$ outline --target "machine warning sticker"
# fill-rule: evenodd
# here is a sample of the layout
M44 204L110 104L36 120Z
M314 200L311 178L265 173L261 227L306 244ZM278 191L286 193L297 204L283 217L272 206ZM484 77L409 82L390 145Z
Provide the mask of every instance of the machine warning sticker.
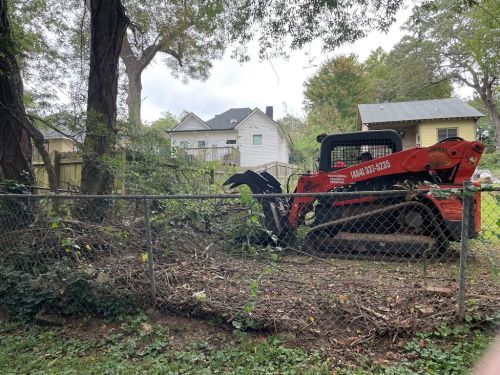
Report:
M333 184L341 184L341 185L345 183L346 175L329 175L330 183Z
M361 177L367 176L371 174L385 170L390 168L391 166L389 160L383 160L385 161L378 162L374 164L370 165L351 171L351 177L354 179Z
M428 154L430 165L435 168L439 168L449 166L451 165L451 162L448 157L447 150L447 149L441 147L435 146L429 149L429 154Z

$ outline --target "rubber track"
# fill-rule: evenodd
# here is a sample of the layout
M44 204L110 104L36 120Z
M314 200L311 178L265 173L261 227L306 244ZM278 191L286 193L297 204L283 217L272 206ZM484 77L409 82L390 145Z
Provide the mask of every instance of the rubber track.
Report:
M429 207L422 203L413 201L409 202L400 203L371 211L357 215L339 219L321 224L311 228L303 242L314 240L310 238L314 232L345 224L355 220L368 218L372 216L381 214L410 207L417 207L425 211L430 219L432 224L437 232L437 236L430 237L436 239L439 247L444 248L440 251L436 251L425 257L427 259L440 258L447 254L448 240ZM411 254L407 257L402 257L399 253L391 254L386 253L382 254L378 253L374 254L358 253L329 252L321 250L317 252L327 254L332 257L346 259L360 259L383 260L420 260L424 259L424 253L420 254Z

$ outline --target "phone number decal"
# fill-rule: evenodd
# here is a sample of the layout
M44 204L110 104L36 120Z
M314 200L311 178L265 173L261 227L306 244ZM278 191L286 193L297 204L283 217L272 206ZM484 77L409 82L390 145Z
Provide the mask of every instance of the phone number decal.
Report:
M351 176L353 179L366 176L371 174L385 170L390 168L391 166L390 162L387 160L386 160L370 165L351 171Z

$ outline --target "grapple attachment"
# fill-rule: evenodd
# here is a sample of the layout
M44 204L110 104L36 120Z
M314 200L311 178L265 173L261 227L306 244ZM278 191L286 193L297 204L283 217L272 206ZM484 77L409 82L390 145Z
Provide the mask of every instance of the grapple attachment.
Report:
M244 171L246 172L236 174L232 176L223 184L224 186L228 185L232 189L242 185L248 185L253 194L274 193L282 193L281 184L272 175L265 171L258 174L255 172L250 170Z
M266 229L272 231L275 235L279 236L285 232L288 232L288 227L289 205L288 199L281 197L257 197L257 201L261 204L264 217L263 224ZM254 194L282 193L281 184L270 174L264 171L259 174L248 169L247 171L233 175L222 185L228 186L232 189L242 185L247 185Z

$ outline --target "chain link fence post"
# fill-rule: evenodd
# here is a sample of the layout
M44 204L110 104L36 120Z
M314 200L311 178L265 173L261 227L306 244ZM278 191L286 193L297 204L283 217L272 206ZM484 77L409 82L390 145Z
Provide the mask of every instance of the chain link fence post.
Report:
M467 265L468 242L469 232L469 226L474 224L470 222L471 215L473 208L473 199L471 189L471 180L465 180L463 186L463 196L462 200L463 204L462 222L461 233L460 256L459 285L458 296L458 317L459 321L463 321L465 317L465 295L466 287Z
M148 262L148 271L150 282L150 287L151 301L154 306L156 302L156 288L154 272L153 252L152 247L152 240L151 229L150 216L149 201L146 197L145 199L143 199L145 214L146 239L147 252L148 256L147 260Z

